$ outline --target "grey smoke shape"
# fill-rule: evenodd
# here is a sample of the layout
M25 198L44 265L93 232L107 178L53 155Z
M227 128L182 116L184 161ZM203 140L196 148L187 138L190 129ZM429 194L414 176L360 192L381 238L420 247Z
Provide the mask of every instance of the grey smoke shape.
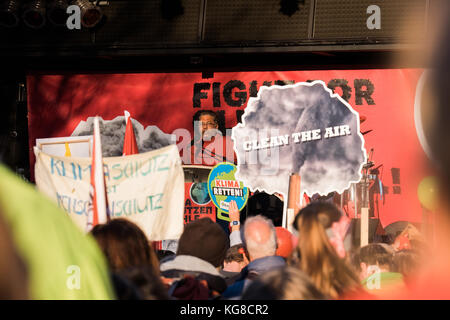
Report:
M104 120L100 117L100 127L102 146L102 153L104 157L122 156L126 124L124 116L119 116L111 120ZM165 133L155 126L148 126L144 129L143 125L136 120L132 119L133 126L139 151L141 153L161 148L171 144L176 144L173 136ZM73 132L71 136L76 136L93 135L93 125L94 117L90 117L85 121L81 121Z
M236 178L242 181L253 190L263 190L269 193L279 192L287 195L289 177L290 173L299 173L301 177L301 189L310 196L317 193L323 195L336 191L340 193L350 187L350 183L357 182L361 179L361 170L366 158L364 147L364 140L359 130L359 115L345 101L328 89L322 81L315 81L311 83L298 83L294 85L283 86L261 87L257 98L251 98L242 117L243 122L233 128L232 136L238 160L238 169L236 173ZM260 139L275 135L289 135L289 145L277 147L256 151L244 151L242 141ZM311 130L321 129L321 140L307 142L293 143L292 133ZM325 128L349 124L351 135L343 137L324 139ZM268 163L262 163L261 157L270 150L272 158L270 163L272 169L268 171ZM259 161L248 161L257 157ZM278 160L276 156L278 151Z

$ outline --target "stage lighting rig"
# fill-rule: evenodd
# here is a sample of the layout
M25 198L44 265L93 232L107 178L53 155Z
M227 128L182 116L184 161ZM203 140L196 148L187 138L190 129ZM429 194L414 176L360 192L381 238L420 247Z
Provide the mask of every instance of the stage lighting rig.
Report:
M54 0L49 4L48 9L48 18L51 23L55 26L66 26L67 19L68 17L67 10L68 4L69 6L68 0Z
M172 20L175 18L184 14L184 8L182 4L181 0L161 0L161 13L163 18L167 20Z
M304 6L305 4L305 0L280 0L280 8L279 12L285 15L290 17L298 11L300 10L299 4L300 5Z
M92 28L96 26L101 20L103 16L103 13L100 7L96 4L92 3L88 0L77 0L73 2L73 4L79 6L79 7L81 11L81 23L84 27L88 28Z
M24 10L22 17L23 21L25 25L33 29L40 29L45 25L46 21L46 5L45 1L41 0L34 0L29 2L29 3L25 5Z
M0 2L0 26L6 27L7 28L11 28L16 27L19 23L19 2L16 0L7 0L9 1L4 1Z

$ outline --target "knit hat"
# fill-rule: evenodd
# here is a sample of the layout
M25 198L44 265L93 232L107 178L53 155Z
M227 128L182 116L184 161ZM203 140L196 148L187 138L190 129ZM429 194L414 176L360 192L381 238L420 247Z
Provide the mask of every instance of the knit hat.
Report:
M224 260L227 251L229 247L229 241L228 237L223 229L209 218L203 218L193 221L186 225L182 234L179 240L178 246L177 255L191 255L206 261L217 267L221 266Z

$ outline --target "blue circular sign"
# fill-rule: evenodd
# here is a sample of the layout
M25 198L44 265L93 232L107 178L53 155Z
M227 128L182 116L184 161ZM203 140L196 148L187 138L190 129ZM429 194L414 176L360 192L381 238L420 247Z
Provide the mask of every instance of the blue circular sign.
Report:
M234 200L236 203L239 210L241 210L246 204L248 199L249 191L247 187L244 187L243 183L235 179L235 173L237 168L233 163L224 162L216 165L210 172L208 179L208 191L211 199L216 207L223 212L228 213L228 208L230 201Z

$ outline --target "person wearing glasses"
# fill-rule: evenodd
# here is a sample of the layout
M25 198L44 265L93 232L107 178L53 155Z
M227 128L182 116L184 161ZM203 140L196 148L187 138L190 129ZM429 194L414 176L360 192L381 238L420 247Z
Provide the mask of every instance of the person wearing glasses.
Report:
M221 162L227 162L236 163L236 160L233 148L233 143L229 136L223 135L223 131L220 129L218 116L214 111L208 110L201 110L196 113L193 118L194 132L194 138L191 142L191 164L199 164L209 166L213 166Z

